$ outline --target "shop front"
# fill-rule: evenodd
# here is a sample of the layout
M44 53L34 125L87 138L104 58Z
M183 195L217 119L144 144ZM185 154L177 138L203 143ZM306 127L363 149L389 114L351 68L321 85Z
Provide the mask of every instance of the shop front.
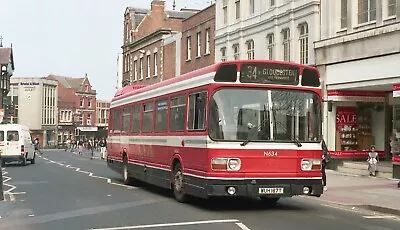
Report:
M393 178L395 178L400 179L400 126L400 84L398 84L393 86L393 133L391 143L392 152L393 174Z
M327 128L327 135L326 139L329 151L332 157L339 159L367 159L371 146L375 147L381 158L385 157L385 120L386 118L384 109L385 107L385 92L356 91L338 90L328 91L328 99L329 103L328 107Z

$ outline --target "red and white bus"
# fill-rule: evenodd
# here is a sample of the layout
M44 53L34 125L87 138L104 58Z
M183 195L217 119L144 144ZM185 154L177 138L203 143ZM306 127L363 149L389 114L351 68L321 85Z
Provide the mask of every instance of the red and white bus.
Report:
M129 183L133 180L138 180L173 190L176 200L184 202L188 195L205 198L216 196L258 197L269 202L275 202L281 197L289 197L297 195L320 196L323 192L321 173L321 123L321 86L318 70L312 67L293 63L261 60L242 60L218 63L150 86L127 86L117 92L111 103L111 112L109 126L107 165L122 174L124 183Z

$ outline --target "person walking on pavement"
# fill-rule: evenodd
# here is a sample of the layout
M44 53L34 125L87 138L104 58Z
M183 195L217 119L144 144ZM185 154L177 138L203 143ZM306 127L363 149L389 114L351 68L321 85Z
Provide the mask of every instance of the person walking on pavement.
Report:
M102 157L100 158L104 159L105 157L106 150L107 144L106 140L104 139L106 138L102 138L100 142L99 141L100 150L101 148L101 153Z
M370 176L376 176L376 172L378 171L378 166L377 164L379 160L379 156L377 152L375 151L375 147L373 144L370 148L370 152L368 154L368 158L367 160L368 164L368 168Z
M326 171L326 166L330 159L330 155L329 155L327 146L323 138L322 141L321 145L322 149L322 158L321 167L322 179L324 191L328 190L327 189Z
M78 148L78 152L81 156L82 155L83 149L83 142L80 138L77 143Z

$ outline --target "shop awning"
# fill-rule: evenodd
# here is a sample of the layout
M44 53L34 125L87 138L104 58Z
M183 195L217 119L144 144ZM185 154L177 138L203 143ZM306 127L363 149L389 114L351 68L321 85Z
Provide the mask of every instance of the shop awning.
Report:
M343 101L364 102L385 102L385 93L383 92L378 92L362 91L358 91L338 90L330 90L332 91L328 91L328 100L331 101Z
M98 131L98 127L77 127L77 129L83 132L96 132Z

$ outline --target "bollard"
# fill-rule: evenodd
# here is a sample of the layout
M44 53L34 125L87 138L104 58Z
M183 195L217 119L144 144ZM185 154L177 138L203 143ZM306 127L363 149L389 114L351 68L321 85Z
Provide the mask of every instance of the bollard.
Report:
M2 169L2 159L0 154L0 201L3 201L4 200L3 185Z

